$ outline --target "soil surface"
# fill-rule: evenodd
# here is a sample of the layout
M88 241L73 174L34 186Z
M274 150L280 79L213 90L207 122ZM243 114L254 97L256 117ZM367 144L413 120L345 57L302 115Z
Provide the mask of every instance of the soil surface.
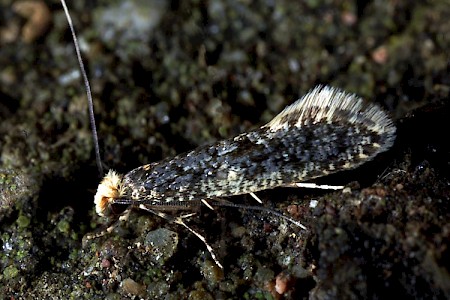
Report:
M94 239L87 238L105 230L111 222L96 215L92 200L101 177L96 164L85 92L67 23L59 1L0 0L0 283L0 294L6 299L302 299L413 298L450 299L450 149L448 144L450 75L450 5L448 1L370 1L363 5L353 1L173 1L70 1L69 5L92 88L103 167L125 173L133 168L259 127L317 84L328 84L357 94L385 108L397 124L397 138L394 147L358 169L318 179L316 183L346 185L344 190L277 189L258 193L265 206L274 208L305 224L306 231L271 214L250 210L228 208L195 210L196 214L185 222L204 235L225 268L221 271L202 242L185 228L142 211L134 211L110 233ZM254 200L248 195L227 199L240 204L255 205Z

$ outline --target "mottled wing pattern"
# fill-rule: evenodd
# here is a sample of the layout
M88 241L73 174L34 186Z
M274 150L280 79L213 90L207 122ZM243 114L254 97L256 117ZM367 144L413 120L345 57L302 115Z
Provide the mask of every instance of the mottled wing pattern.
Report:
M181 155L137 168L126 174L123 179L123 197L138 200L152 200L156 204L235 195L263 190L307 180L343 170L355 168L386 150L392 145L395 135L395 127L385 113L375 105L368 104L358 97L327 87L318 87L287 108L266 125L256 130L242 134L234 138L221 141L211 145L203 146Z

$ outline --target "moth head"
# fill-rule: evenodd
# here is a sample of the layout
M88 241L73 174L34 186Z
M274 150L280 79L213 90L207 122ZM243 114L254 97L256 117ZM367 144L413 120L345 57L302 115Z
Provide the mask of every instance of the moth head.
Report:
M111 169L103 179L99 185L94 200L95 205L97 214L102 217L107 216L113 213L111 206L115 199L119 199L122 194L122 176Z

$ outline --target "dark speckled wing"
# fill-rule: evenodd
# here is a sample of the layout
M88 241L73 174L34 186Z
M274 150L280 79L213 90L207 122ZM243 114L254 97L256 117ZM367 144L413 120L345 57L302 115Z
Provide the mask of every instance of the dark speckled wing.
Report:
M375 105L369 104L354 95L329 87L317 87L302 98L286 108L268 124L256 130L242 134L234 138L218 142L214 144L200 147L190 152L165 160L140 167L126 174L123 183L124 197L139 200L154 201L155 205L177 201L197 200L255 192L307 180L343 170L355 168L391 147L395 137L395 127L385 113Z
M268 131L263 128L211 145L200 147L188 153L135 169L125 175L124 184L129 187L133 199L152 199L156 202L163 201L168 202L236 195L268 189L325 175L345 169L354 168L371 159L382 150L375 145L384 145L390 136L376 134L353 127L341 122L340 124L321 123L304 126L300 129L295 126L273 132Z

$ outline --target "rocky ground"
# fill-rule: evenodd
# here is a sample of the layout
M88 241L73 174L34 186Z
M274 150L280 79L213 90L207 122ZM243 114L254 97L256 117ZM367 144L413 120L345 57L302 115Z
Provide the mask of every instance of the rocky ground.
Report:
M219 269L201 241L182 227L140 211L132 212L128 220L103 237L88 240L87 235L104 230L109 223L95 214L92 199L101 176L95 162L85 94L67 24L59 1L0 0L0 246L0 295L8 299L133 299L142 298L237 299L340 299L401 297L406 298L448 299L450 295L450 149L448 145L450 76L449 71L450 27L450 5L448 1L372 1L364 5L349 1L173 1L72 1L68 3L75 24L92 87L103 165L121 172L249 130L265 123L285 107L317 84L331 84L380 104L397 123L397 141L392 149L356 170L319 179L318 183L347 185L343 192L300 189L278 189L257 194L268 207L274 207L307 225L307 231L265 213L227 208L197 211L197 215L186 222L205 235L225 268ZM228 199L237 203L255 204L249 195Z

